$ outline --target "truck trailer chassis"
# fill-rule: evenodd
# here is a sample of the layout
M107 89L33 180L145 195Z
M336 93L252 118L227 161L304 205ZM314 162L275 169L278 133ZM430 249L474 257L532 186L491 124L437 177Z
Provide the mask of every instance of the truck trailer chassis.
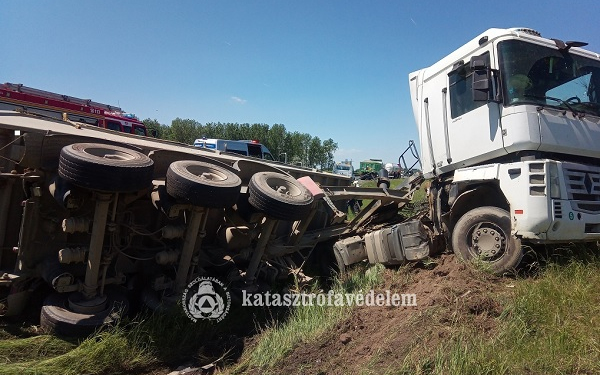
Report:
M2 314L7 316L23 314L30 293L45 283L48 294L41 309L40 322L44 329L61 335L87 335L127 310L132 294L155 310L177 299L191 280L198 276L210 276L226 281L232 290L256 289L259 282L266 284L301 271L301 266L312 252L333 252L339 268L364 260L392 265L429 256L429 230L419 219L400 226L399 209L409 202L423 179L418 175L408 180L400 189L392 190L384 178L379 188L350 187L350 179L342 176L201 149L168 141L119 133L84 124L29 116L9 111L0 111L0 222ZM372 199L371 203L351 221L346 220L346 202L351 199Z

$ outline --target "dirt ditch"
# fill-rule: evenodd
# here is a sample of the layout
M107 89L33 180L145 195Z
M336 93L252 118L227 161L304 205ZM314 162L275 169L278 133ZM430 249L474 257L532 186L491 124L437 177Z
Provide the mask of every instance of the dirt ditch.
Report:
M356 373L367 370L374 374L401 367L406 358L417 358L422 355L430 354L449 338L456 326L466 326L492 334L496 331L497 319L503 308L499 294L510 292L511 280L496 277L473 269L456 261L453 255L441 255L434 264L397 270L385 270L385 282L379 292L389 290L393 293L413 293L417 295L417 306L393 307L360 306L355 308L350 318L340 324L328 334L313 343L301 343L277 366L276 373L287 374L339 374Z

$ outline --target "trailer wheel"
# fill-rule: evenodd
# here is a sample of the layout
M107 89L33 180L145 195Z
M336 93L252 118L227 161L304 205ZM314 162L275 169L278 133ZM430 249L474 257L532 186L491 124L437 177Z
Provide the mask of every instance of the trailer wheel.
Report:
M505 210L490 206L486 206L473 209L462 216L455 225L452 235L452 244L453 250L458 257L466 261L478 260L489 266L491 271L497 274L501 274L513 271L519 264L523 256L520 241L511 235L511 223L509 213Z
M63 147L60 154L58 174L64 179L76 185L95 190L111 192L129 192L138 191L146 188L151 184L153 171L153 161L146 155L140 152L123 147L111 145L92 143L77 143Z
M219 208L231 207L235 204L240 192L241 179L233 172L219 166L209 163L197 161L185 160L171 163L166 174L166 189L168 194L175 198L189 203L196 206Z
M286 220L301 220L309 214L313 200L313 196L307 188L292 177L276 172L260 172L253 175L248 185L249 191L249 203L258 210L275 219Z
M127 313L129 307L129 303L125 292L120 288L106 288L105 293L107 299L105 309L92 314L74 312L70 309L68 300L69 294L61 293L53 293L46 298L42 307L40 315L40 325L44 331L62 336L71 337L84 337L90 335L99 328L103 326L112 324L116 322Z

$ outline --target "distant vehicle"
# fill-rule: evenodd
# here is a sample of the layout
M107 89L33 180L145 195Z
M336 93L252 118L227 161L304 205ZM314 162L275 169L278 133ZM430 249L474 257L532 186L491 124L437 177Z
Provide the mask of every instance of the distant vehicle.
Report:
M332 173L337 174L352 178L354 174L354 169L351 161L346 160L344 161L339 163L335 163Z
M361 179L369 179L376 178L379 172L383 167L383 163L382 159L366 159L368 160L361 161L359 169L355 171L355 175Z
M194 141L194 146L197 147L227 152L274 161L274 159L268 148L256 140L235 140L213 139L200 138Z
M66 118L71 121L84 123L121 132L146 136L148 132L146 127L135 115L124 112L120 107L94 102L89 99L81 99L69 96L28 87L21 84L5 83L0 85L0 110L15 110L21 112L40 115L62 120Z
M397 178L401 177L402 173L401 169L400 169L399 165L391 163L386 163L384 167L384 169L388 172L388 176L391 178Z

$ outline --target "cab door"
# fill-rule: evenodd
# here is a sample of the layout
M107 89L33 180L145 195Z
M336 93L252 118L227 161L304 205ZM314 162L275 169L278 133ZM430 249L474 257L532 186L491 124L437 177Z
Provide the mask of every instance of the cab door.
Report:
M448 88L447 93L443 93L443 122L444 145L440 145L444 152L439 153L437 160L441 172L459 167L476 164L504 154L499 103L492 100L495 88L491 73L492 49L490 44L485 52L480 50L461 64L456 64L447 76L448 82Z

